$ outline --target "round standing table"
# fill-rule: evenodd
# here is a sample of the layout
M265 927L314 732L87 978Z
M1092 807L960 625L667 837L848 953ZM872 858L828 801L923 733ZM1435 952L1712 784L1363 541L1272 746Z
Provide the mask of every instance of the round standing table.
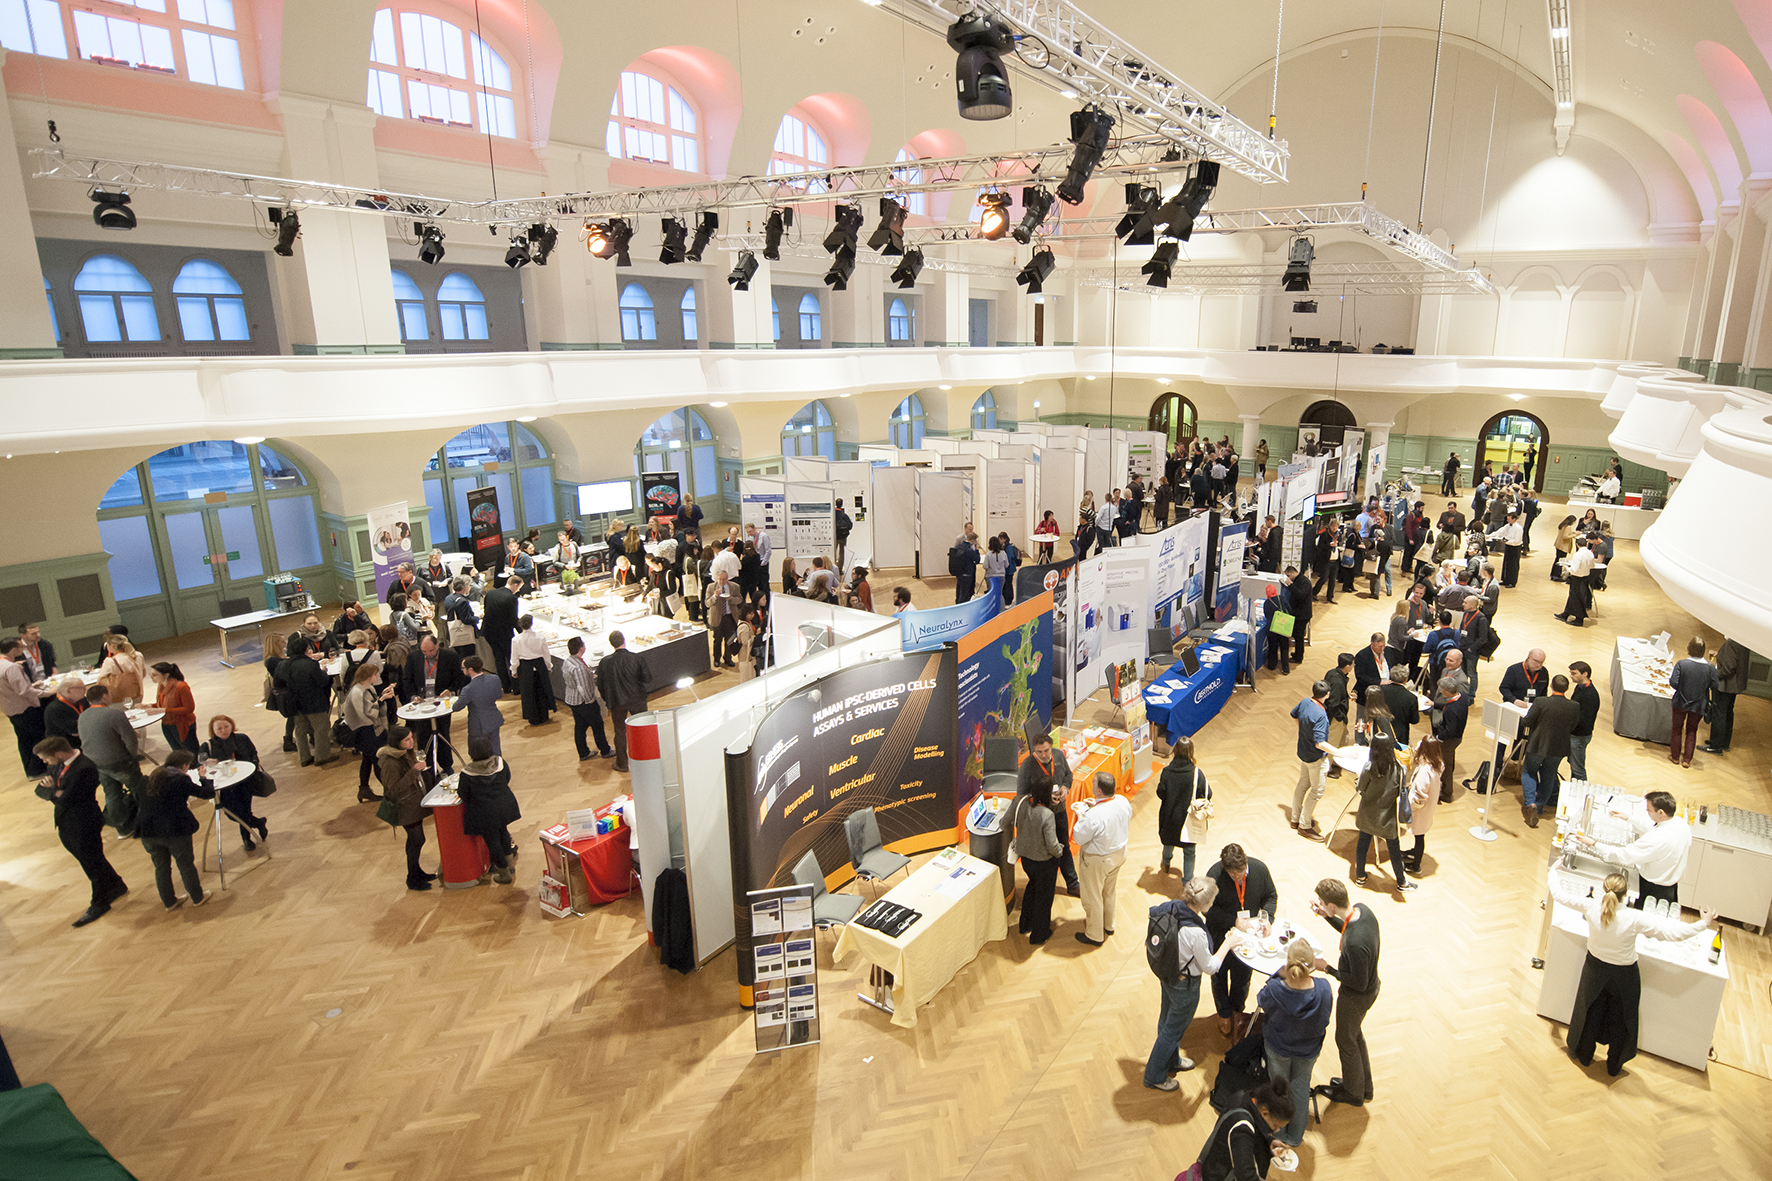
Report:
M467 835L463 829L461 802L456 790L460 774L452 774L440 780L424 797L420 803L431 808L440 855L440 877L446 889L460 889L476 887L491 865L489 852L482 838Z
M257 765L249 761L225 760L219 763L214 774L209 776L209 782L216 791L211 815L205 827L202 851L199 855L199 865L206 859L210 833L215 832L217 853L217 869L221 888L226 889L225 861L219 828L221 817L225 815L230 820L245 827L241 821L226 810L220 802L219 790L241 783L257 772ZM268 841L261 843L267 860L271 857ZM193 778L197 778L203 769L202 763L192 771Z

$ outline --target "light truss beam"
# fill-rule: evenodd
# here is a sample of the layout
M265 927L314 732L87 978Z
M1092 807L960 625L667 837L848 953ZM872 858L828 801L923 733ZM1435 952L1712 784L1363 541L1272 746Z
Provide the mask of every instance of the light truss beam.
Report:
M1311 271L1312 292L1298 295L1299 299L1351 293L1383 294L1462 293L1491 290L1486 279L1474 270L1451 273L1436 270L1414 261L1369 261L1353 263L1315 263ZM1166 288L1148 287L1142 274L1123 267L1117 275L1112 268L1080 268L1073 272L1080 286L1107 288L1152 295L1207 294L1280 295L1285 266L1281 264L1200 265L1176 262Z
M1125 126L1168 140L1190 153L1213 160L1262 184L1287 180L1288 146L1239 121L1229 111L1167 70L1067 0L885 0L879 6L941 38L964 11L982 11L1001 17L1017 34L1016 56L1028 69L1022 74L1069 98L1102 105ZM1152 6L1153 17L1167 11L1165 5Z
M1556 106L1553 126L1558 156L1563 154L1573 130L1574 114L1572 31L1569 0L1547 0L1550 37L1550 45Z

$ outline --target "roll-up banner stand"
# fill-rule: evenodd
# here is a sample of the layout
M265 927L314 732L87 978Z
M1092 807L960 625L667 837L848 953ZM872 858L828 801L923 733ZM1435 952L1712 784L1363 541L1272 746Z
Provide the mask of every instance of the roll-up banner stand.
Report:
M413 562L413 549L409 526L407 501L368 511L366 525L370 536L377 598L386 601L388 588L396 579L401 564Z
M641 474L640 479L642 512L647 520L659 518L673 519L681 502L681 478L678 472L647 472Z
M815 854L828 887L840 887L854 875L843 821L854 811L872 807L884 847L907 855L952 844L957 838L956 761L956 649L951 644L938 651L890 658L835 672L780 702L759 723L748 747L728 749L725 756L740 1001L749 1007L756 982L750 909L745 900L750 891L793 885L793 867L809 852Z
M495 486L467 490L466 497L470 526L470 541L473 547L473 563L476 570L484 571L496 568L503 555L501 515Z
M788 522L786 552L794 558L803 575L814 557L823 556L827 566L834 568L836 557L834 510L835 496L829 484L810 484L789 481L786 485Z
M1081 561L1076 565L1074 604L1071 614L1074 636L1069 690L1067 694L1067 718L1076 706L1104 683L1105 665L1103 654L1106 631L1105 604L1107 580L1105 559L1098 556Z
M1249 534L1248 522L1240 522L1235 524L1221 523L1218 530L1217 561L1217 576L1213 596L1213 620L1226 621L1235 614L1241 585L1244 550Z
M785 482L779 479L744 475L741 485L741 526L754 526L768 537L772 548L769 565L769 586L778 586L782 560L787 554L787 502Z
M874 467L868 463L857 461L842 461L829 464L829 481L838 500L842 502L852 524L846 547L844 574L858 566L872 567L875 559L874 529L876 504L872 489Z
M1051 670L1053 659L1053 596L1045 591L1004 610L958 640L959 787L956 800L964 811L984 787L983 751L986 740L1014 739L1020 755L1028 753L1028 734L1048 730L1052 715Z
M1052 656L1046 678L1049 682L1052 707L1067 704L1071 677L1074 672L1072 656L1075 632L1071 625L1070 610L1074 589L1075 559L1067 559L1054 564L1042 565L1023 565L1015 574L1014 590L1016 602L1020 604L1048 593L1053 597Z

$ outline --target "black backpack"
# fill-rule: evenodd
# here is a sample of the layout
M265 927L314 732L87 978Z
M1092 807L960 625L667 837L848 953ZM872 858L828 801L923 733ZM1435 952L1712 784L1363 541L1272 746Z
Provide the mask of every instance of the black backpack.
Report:
M1245 1105L1249 1095L1266 1084L1269 1076L1265 1050L1264 1021L1258 1016L1244 1038L1226 1052L1214 1081L1209 1101L1214 1110L1223 1113Z
M1182 976L1182 963L1179 945L1179 932L1184 923L1178 910L1186 904L1175 901L1169 901L1150 907L1145 947L1149 968L1161 980L1174 982Z
M965 547L956 543L950 550L948 555L949 571L950 575L957 578L964 577L968 572L965 554Z

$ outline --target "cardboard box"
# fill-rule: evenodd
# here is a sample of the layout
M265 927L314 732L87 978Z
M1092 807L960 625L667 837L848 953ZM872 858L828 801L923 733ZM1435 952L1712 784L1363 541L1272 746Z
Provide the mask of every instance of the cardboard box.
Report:
M551 876L545 874L540 880L538 891L538 898L541 909L546 913L554 917L570 917L574 912L570 905L568 888L565 884Z

